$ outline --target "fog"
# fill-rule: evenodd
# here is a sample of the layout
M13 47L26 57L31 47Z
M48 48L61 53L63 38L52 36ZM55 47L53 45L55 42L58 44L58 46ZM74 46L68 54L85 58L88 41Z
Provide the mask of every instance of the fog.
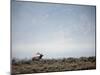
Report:
M15 57L20 59L27 58L31 58L35 53L39 52L43 54L45 56L42 58L56 58L75 57L79 57L84 56L86 57L91 56L95 56L95 23L95 15L96 10L95 6L87 6L79 5L61 4L55 4L45 3L27 2L18 2L12 1L12 41L12 57Z

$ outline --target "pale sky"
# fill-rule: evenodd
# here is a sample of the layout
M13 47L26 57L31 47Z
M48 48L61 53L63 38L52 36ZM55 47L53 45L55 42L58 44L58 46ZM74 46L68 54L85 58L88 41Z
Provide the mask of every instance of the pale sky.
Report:
M31 58L35 53L39 52L44 54L44 58L55 58L72 57L91 56L95 56L95 21L96 7L94 6L75 5L65 4L55 4L45 3L27 2L14 2L13 0L12 5L12 57L21 58Z

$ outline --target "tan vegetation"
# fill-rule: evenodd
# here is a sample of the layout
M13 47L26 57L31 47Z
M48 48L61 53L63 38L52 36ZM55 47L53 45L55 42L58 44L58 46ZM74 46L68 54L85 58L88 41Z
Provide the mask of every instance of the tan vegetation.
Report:
M60 71L58 72L65 71L70 71L81 70L96 69L96 58L94 57L81 57L79 58L70 58L56 59L48 59L34 60L35 61L29 60L24 60L16 61L16 59L13 59L12 62L12 74L22 74L37 73L52 72L56 72Z

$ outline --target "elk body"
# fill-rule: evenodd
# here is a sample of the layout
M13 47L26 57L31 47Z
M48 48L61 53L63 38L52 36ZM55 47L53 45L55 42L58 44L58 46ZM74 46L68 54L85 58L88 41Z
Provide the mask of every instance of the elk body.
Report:
M42 59L43 55L44 54L37 53L36 55L32 57L32 61L37 60L38 60Z

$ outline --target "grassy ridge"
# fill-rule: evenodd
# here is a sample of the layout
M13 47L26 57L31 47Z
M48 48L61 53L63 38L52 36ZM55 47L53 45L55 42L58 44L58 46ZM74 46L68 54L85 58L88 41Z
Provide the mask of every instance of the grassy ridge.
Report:
M12 61L12 74L18 74L33 73L38 73L51 72L66 71L81 70L95 69L96 67L96 58L94 57L81 57L79 58L70 58L56 59L42 59L37 61L25 60L16 61L15 59L13 60Z

